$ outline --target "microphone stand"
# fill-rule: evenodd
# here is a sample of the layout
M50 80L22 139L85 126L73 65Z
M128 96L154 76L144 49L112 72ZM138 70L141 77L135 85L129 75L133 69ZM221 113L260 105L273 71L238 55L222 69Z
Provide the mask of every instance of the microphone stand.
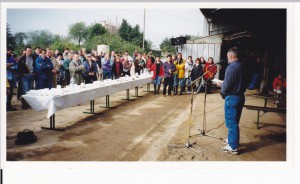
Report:
M206 107L207 91L207 82L211 79L207 79L209 80L205 81L204 86L205 84L205 88L204 105L203 118L203 122L202 126L203 124L202 131L201 129L197 129L200 131L200 134L196 134L195 136L206 136L222 140L224 139L214 136L210 135L206 133ZM215 63L212 68L211 68L207 71L201 76L193 81L190 85L192 85L192 90L193 88L193 86L197 80L204 79L204 75L209 72L211 72L212 69L218 65L216 64L220 64L219 63Z
M200 152L193 148L193 145L194 147L196 143L190 143L191 132L191 128L192 120L191 121L193 106L194 88L194 84L199 80L204 77L204 75L210 71L213 67L211 69L207 71L205 72L199 77L190 83L192 84L188 85L191 86L192 90L191 95L192 93L191 102L190 112L189 119L189 129L188 134L187 143L183 145L173 144L169 144L168 147L181 148L185 147L193 151L199 155L203 155ZM205 112L206 102L207 87L206 85L205 92L204 108L203 121L203 128L202 132L199 128L198 130L200 130L200 134L196 134L195 136L201 135L203 136L207 136L215 138L222 140L222 138L217 137L206 134L206 110ZM215 66L218 64L216 63L217 64L212 64Z

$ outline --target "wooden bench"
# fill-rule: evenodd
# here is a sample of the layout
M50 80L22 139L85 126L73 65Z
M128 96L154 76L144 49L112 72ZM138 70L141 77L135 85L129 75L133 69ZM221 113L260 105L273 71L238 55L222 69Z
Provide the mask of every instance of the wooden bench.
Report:
M262 107L258 106L244 105L244 107L250 110L256 110L258 111L257 118L257 129L259 129L259 125L260 111L263 111L264 113L264 114L268 112L281 113L286 113L286 108L276 108Z

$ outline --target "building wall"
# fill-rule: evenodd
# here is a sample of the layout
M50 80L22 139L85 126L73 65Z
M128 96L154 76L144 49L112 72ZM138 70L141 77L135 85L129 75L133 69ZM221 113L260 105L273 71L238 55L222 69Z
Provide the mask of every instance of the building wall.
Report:
M188 56L192 56L194 62L196 58L205 57L203 58L207 61L209 57L211 57L213 58L215 63L220 62L221 56L221 43L207 43L203 44L189 44L179 45L178 50L178 52L182 53L183 60L188 58ZM218 71L215 77L218 78L219 78L219 73Z

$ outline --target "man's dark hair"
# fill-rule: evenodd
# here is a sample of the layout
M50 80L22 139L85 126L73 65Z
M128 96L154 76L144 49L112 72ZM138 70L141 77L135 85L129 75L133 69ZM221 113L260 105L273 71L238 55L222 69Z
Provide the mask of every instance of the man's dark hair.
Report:
M42 49L39 47L35 47L35 51L37 49Z
M169 53L169 55L167 55L167 59L169 57L173 58L172 57Z
M63 54L62 53L58 53L57 56L58 57L59 56L63 56Z

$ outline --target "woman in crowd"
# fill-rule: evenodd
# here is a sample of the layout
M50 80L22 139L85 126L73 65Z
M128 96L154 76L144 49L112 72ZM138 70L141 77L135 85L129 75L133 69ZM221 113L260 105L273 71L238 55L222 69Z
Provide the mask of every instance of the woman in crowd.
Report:
M212 83L211 81L214 77L217 71L217 65L215 65L212 57L209 57L209 58L204 67L204 73L205 71L204 79L206 83L206 90L207 94L210 94L211 92L211 87Z

